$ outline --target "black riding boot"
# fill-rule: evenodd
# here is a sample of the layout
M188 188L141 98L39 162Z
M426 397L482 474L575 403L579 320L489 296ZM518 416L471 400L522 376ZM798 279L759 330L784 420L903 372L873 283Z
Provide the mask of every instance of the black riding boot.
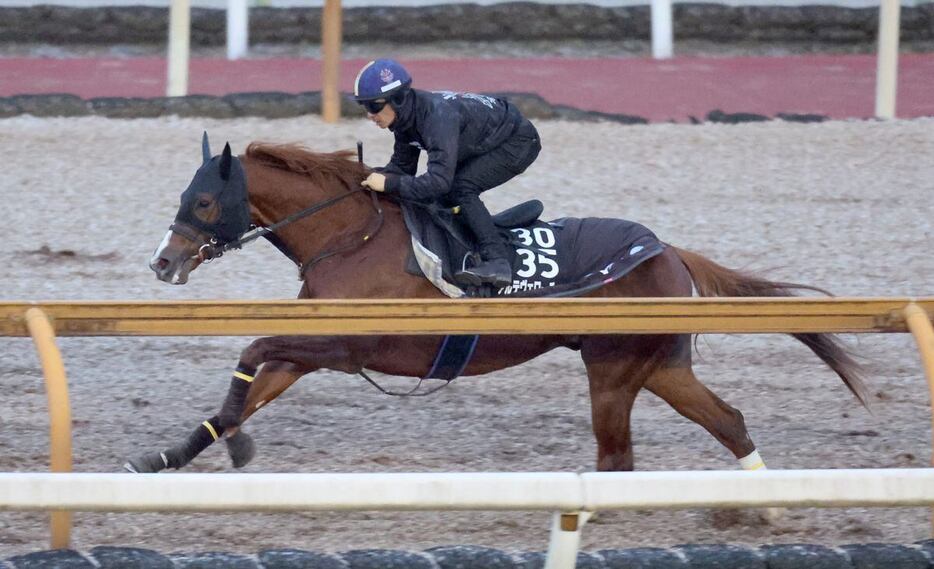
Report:
M459 272L455 275L456 279L473 286L479 286L483 284L490 284L498 288L504 287L512 284L512 269L505 246L488 210L481 200L477 200L461 204L460 216L474 234L480 246L480 250L483 261L479 264Z

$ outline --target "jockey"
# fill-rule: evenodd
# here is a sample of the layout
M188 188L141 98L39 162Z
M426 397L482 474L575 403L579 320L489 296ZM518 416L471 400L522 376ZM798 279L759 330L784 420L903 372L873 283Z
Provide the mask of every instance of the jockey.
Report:
M477 287L485 282L501 288L512 283L512 271L506 244L479 195L483 192L502 184L524 171L537 157L541 149L539 135L531 122L523 117L517 108L504 99L468 93L432 92L411 88L412 78L402 65L391 59L379 59L367 63L358 74L354 87L355 100L366 109L368 118L381 128L391 130L395 137L394 151L389 163L368 176L362 183L367 188L410 200L439 202L446 207L460 206L459 215L474 234L479 245L482 262L457 274L457 278ZM421 150L427 151L427 172L415 175Z

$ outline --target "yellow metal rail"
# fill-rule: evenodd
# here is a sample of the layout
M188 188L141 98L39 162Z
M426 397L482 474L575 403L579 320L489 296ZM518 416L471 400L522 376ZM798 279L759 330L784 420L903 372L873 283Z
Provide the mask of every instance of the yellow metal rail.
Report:
M41 308L51 319L57 336L216 336L304 334L314 335L419 334L475 333L500 334L693 333L908 332L903 310L910 302L929 315L934 314L934 297L917 299L905 298L698 298L462 300L340 300L136 302L118 301L80 302L0 302L0 336L27 336L24 314L31 307Z
M50 418L50 471L55 472L72 472L72 462L71 414L65 370L52 327L46 315L41 309L33 307L25 311L24 317L29 331L34 341L44 373ZM67 511L53 511L50 519L51 549L69 548L71 529L71 513Z

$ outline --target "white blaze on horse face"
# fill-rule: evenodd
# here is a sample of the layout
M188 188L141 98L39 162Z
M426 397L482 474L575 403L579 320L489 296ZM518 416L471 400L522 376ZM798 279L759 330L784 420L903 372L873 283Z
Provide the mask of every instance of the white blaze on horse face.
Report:
M170 229L154 253L150 261L150 268L157 273L159 280L173 284L185 284L187 281L187 275L191 268L192 263L190 259L185 262L177 262L171 263L169 259L164 255L169 248L173 233ZM168 269L172 270L171 274L166 273Z
M162 241L155 251L150 261L150 267L155 270L157 264L163 252L168 246L173 233L170 229L166 234Z

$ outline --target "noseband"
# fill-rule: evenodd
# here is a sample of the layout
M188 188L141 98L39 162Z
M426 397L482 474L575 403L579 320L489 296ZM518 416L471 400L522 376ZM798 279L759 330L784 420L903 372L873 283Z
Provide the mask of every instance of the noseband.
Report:
M198 260L202 263L206 264L219 257L222 256L223 252L218 252L218 239L212 234L206 243L202 244L195 255L192 255L189 259L194 260ZM169 230L180 235L193 242L197 242L200 236L199 232L186 223L179 222L175 222L170 225Z

